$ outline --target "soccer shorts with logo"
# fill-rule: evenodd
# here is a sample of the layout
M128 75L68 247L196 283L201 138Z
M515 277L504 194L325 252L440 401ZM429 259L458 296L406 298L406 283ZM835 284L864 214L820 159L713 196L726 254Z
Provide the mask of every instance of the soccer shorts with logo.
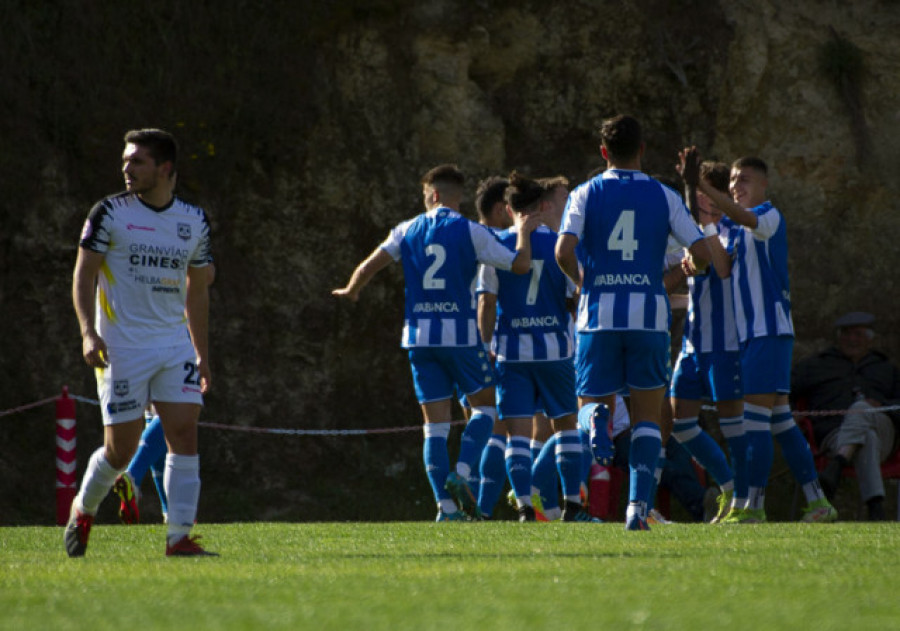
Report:
M617 330L579 333L576 351L576 387L578 396L605 396L623 391L627 387L642 390L655 389L667 385L669 375L670 341L669 332Z
M409 349L409 359L417 399L420 404L446 399L460 394L470 395L483 389L495 385L495 376L490 357L481 345L468 347L417 347Z
M143 418L144 410L149 401L203 404L194 348L189 342L180 346L145 349L112 347L107 350L108 367L95 370L104 426Z
M793 344L794 338L790 336L766 336L751 339L741 344L741 361L743 385L745 394L767 394L776 393L785 394L790 392L790 379Z

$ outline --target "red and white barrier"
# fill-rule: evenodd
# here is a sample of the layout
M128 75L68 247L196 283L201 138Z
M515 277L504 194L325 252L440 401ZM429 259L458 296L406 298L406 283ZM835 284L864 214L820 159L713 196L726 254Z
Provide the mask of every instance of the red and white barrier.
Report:
M76 426L75 401L69 397L68 387L64 385L61 396L56 401L56 471L57 525L65 525L68 520L71 505L76 493L77 480L76 475Z

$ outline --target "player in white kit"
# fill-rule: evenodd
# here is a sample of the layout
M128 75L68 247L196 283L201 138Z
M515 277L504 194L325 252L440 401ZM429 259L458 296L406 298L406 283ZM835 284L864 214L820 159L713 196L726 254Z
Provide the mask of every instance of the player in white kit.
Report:
M81 329L84 360L95 369L104 426L104 445L91 456L79 491L74 500L64 538L69 556L84 556L93 520L100 504L134 455L144 428L143 412L148 400L153 402L161 419L169 449L164 476L169 505L166 556L197 556L214 554L204 550L190 534L195 521L200 489L197 425L204 395L212 384L208 358L208 266L211 260L208 218L203 210L174 196L178 145L169 133L156 129L128 131L121 163L127 192L104 198L93 207L83 229L73 280L73 301Z

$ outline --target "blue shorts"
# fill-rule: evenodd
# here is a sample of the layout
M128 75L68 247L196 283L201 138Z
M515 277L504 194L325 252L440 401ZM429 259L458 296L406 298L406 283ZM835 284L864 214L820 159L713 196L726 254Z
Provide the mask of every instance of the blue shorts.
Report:
M551 419L577 413L577 402L575 392L575 372L572 360L521 362L500 362L497 367L498 377L497 391L499 419L512 418L530 418L541 409Z
M665 387L669 380L670 338L668 332L648 331L600 331L578 334L575 363L577 376L576 387L578 396L605 396L620 392L627 387L639 390L647 390Z
M774 393L785 394L790 392L790 380L793 344L794 338L790 336L766 336L751 339L741 344L741 352L742 374L745 394L769 394Z
M451 398L460 392L469 395L495 385L495 375L489 356L481 345L469 347L418 347L409 349L409 359L417 399L420 404Z
M736 351L717 351L704 353L688 352L682 351L676 363L670 389L670 396L678 399L693 400L709 399L714 402L743 399L740 353Z

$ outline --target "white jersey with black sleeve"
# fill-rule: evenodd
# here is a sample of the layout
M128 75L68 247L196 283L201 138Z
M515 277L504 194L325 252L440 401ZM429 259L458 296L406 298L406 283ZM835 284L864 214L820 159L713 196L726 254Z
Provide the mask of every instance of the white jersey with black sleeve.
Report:
M135 194L123 193L105 198L92 208L81 235L80 247L105 255L98 279L96 294L96 324L98 333L110 347L137 348L152 348L178 345L190 340L185 315L187 267L206 267L211 261L209 223L204 211L175 197L167 206L158 209L144 203Z

